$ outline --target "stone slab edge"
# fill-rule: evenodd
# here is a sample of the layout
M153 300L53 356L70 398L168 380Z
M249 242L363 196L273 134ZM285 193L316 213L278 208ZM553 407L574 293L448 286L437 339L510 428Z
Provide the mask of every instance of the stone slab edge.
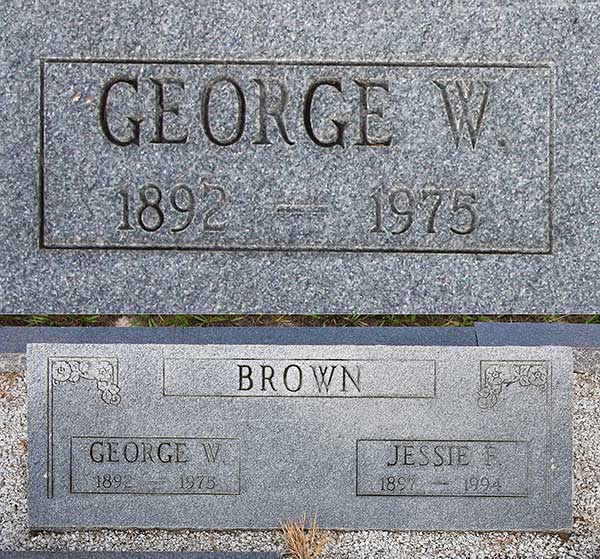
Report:
M600 324L530 323L476 322L474 326L476 337L476 344L482 346L535 346L554 345L570 347L574 348L574 369L576 373L587 372L600 374Z
M273 344L292 345L320 345L337 344L368 345L477 346L474 328L470 327L120 327L0 327L0 373L25 370L26 364L26 346L30 343L85 343L220 344L242 345L247 344L269 345Z

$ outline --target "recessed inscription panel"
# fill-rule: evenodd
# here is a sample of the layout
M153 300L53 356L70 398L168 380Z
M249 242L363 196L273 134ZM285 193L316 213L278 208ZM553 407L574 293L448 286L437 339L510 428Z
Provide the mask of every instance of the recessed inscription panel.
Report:
M292 359L246 358L242 356L237 359L164 359L164 395L169 396L246 396L279 397L291 396L302 397L350 398L435 398L435 360L412 361L321 359Z
M397 347L384 346L88 345L35 344L28 347L29 443L29 507L31 528L67 529L76 527L219 528L278 528L282 519L316 511L324 527L424 530L523 530L563 531L571 529L572 447L571 432L571 351L559 348Z
M205 62L132 62L48 60L42 63L43 128L41 246L49 248L130 248L193 249L544 253L551 252L553 67L544 63L476 65L415 63Z
M357 444L357 495L445 497L528 497L528 443L524 441L489 440L485 441L451 440L396 440L359 440Z
M73 437L71 441L70 483L71 493L106 494L184 494L231 495L239 493L239 472L240 462L239 440L229 439L207 439L167 437Z

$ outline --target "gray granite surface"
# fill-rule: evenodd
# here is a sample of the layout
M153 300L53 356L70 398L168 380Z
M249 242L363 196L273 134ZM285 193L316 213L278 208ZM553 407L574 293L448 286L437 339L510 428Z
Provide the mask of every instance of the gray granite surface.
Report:
M336 344L369 345L448 345L459 346L476 345L475 329L466 327L306 327L209 327L195 328L173 327L129 327L125 328L103 327L0 327L0 373L22 370L26 367L25 351L27 343L129 343L220 344L256 344L313 345Z
M489 322L477 322L475 325L476 345L487 346L508 346L512 345L529 346L554 345L573 347L575 372L581 373L585 372L590 373L600 374L600 324L535 323L511 323Z
M3 353L25 353L27 344L32 343L132 343L161 344L248 344L269 345L273 344L292 345L439 345L465 346L476 345L475 329L468 327L128 327L124 328L106 327L0 327L0 360Z
M595 312L600 305L600 231L596 225L600 191L596 187L600 156L594 146L599 117L596 99L599 10L597 1L571 1L346 2L341 0L303 4L287 0L257 4L236 0L205 2L48 2L5 0L0 6L0 21L5 22L0 43L0 98L4 114L0 126L0 313L213 313L236 312L340 313L428 313L433 312L506 313Z
M156 327L152 328L134 327L123 328L103 327L0 327L0 372L11 372L25 369L25 353L27 343L149 343L201 344L273 344L296 345L300 344L317 345L329 344L378 345L421 345L488 346L519 345L526 346L559 345L574 348L575 372L600 372L600 349L600 325L595 324L475 322L474 327L299 327L206 327L198 328Z
M374 528L398 530L509 530L570 532L571 528L572 440L572 351L562 348L469 348L368 346L100 345L33 344L28 347L29 437L29 516L32 529L65 529L81 527L202 528L276 528L282 520L318 512L321 525L328 528Z
M583 372L573 376L573 452L574 479L573 490L573 527L570 537L566 538L560 533L504 532L394 532L378 530L346 531L328 531L329 539L321 559L414 559L471 559L478 557L489 559L597 559L600 555L600 466L596 452L600 445L600 375ZM27 495L27 459L28 453L26 372L16 369L10 374L0 375L0 550L64 550L199 551L283 551L281 531L215 530L194 531L184 530L147 530L81 529L62 532L29 530Z
M489 321L491 322L476 322L474 326L476 339L476 343L483 346L534 346L555 345L587 349L600 348L600 324L539 323L526 322L510 323Z

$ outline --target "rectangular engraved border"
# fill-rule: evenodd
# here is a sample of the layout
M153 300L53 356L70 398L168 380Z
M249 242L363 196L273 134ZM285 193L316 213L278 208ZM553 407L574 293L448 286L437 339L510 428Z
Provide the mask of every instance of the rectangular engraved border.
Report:
M38 218L39 222L38 245L39 249L85 250L112 250L135 251L141 250L231 252L281 252L362 253L396 253L472 254L491 255L551 255L553 250L554 193L555 111L556 65L554 61L529 62L462 62L428 61L419 62L409 61L374 61L370 62L348 61L241 60L230 59L222 60L209 59L205 60L94 58L87 59L51 58L40 58L39 124L38 201ZM173 246L145 244L113 245L109 244L103 245L68 243L47 243L45 237L45 145L44 119L45 115L45 66L54 63L83 64L124 64L207 65L270 66L315 66L360 67L457 68L490 68L527 69L538 68L550 70L548 113L548 199L547 236L544 247L540 249L514 249L468 248L459 249L366 247L324 247L306 246L302 247L254 246L218 246L204 247L188 245Z
M69 494L94 495L138 495L142 496L181 495L188 495L204 497L216 496L237 495L241 495L241 439L228 437L174 437L150 435L151 436L132 436L128 437L120 436L98 436L81 435L70 437L69 446ZM73 488L73 439L88 439L90 438L111 439L122 439L131 440L132 438L147 439L161 439L213 441L237 442L237 492L216 492L210 493L161 491L159 492L137 491L75 491Z
M530 441L521 439L427 439L409 438L381 439L357 439L356 444L355 469L356 467L355 492L355 496L380 497L420 497L453 498L528 498L530 494L529 480L531 447ZM469 442L482 443L522 443L526 444L527 463L526 464L525 477L527 492L518 494L444 494L422 493L401 494L367 493L359 493L358 487L359 483L359 443L364 442L392 442L390 441L433 442L448 442L465 443Z
M545 405L544 418L545 440L544 439L545 475L545 484L546 500L547 504L551 504L554 498L553 481L553 470L552 466L554 462L553 437L553 403L554 399L553 384L553 374L552 361L540 360L541 361L529 360L507 360L481 360L479 365L480 373L480 383L483 388L485 376L484 367L496 364L505 365L536 365L540 364L545 366L547 371L547 387L544 393L544 401Z
M177 393L170 393L166 391L166 370L165 363L168 358L162 358L162 397L205 398L258 398L315 399L415 399L432 400L437 398L437 361L433 359L410 359L406 360L366 359L357 358L353 361L365 362L383 362L388 363L396 361L406 363L425 363L433 365L433 374L431 395L423 395L419 396L411 395L374 394L365 396L357 395L342 396L330 395L291 395L285 396L278 394L243 394ZM288 362L293 361L304 362L308 361L331 362L348 362L354 359L337 359L327 358L323 359L291 358L273 358L268 361L283 361ZM196 358L203 361L232 361L232 360L265 362L266 358Z
M100 357L96 356L82 357L69 356L71 357L51 356L46 358L46 458L46 497L49 499L54 498L54 415L55 408L54 399L54 389L56 385L52 378L51 367L52 362L63 361L79 360L86 361L110 361L114 362L116 373L114 381L118 386L119 363L119 359L115 357ZM64 379L68 382L68 379Z

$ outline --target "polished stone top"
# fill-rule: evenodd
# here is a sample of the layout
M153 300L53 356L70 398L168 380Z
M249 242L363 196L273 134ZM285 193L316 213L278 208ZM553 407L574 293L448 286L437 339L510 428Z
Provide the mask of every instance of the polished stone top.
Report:
M33 344L28 347L29 443L29 516L32 529L65 529L81 527L248 528L277 528L283 520L317 512L322 527L352 529L569 531L571 527L572 443L572 351L565 348L504 348L319 345L95 345Z

